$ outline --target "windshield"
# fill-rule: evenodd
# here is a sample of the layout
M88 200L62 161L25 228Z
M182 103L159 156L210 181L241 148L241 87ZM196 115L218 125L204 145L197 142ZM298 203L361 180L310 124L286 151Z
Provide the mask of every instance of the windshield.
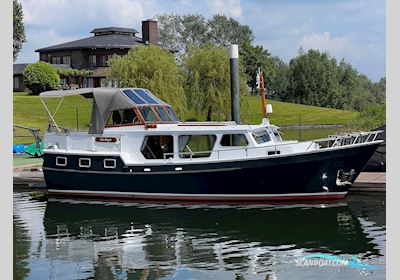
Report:
M160 107L156 107L156 110L160 118L163 122L169 122L171 121L166 112L164 109L165 108Z
M158 120L156 116L153 111L152 111L150 107L143 107L139 109L145 121L150 122L157 122Z
M258 130L253 132L252 134L256 142L259 144L265 143L271 141L271 139L267 130L263 129L262 130Z

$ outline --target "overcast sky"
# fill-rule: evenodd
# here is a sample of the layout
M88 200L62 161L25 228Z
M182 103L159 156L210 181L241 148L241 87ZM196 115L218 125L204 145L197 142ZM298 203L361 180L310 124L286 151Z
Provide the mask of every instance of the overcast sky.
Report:
M343 58L350 63L360 72L367 75L372 81L377 81L386 75L385 51L386 47L385 41L386 5L384 0L258 0L211 0L205 1L189 0L35 0L18 0L23 4L24 18L27 40L15 63L26 63L38 61L38 54L33 51L39 48L91 36L90 32L93 28L113 26L134 28L141 32L141 21L155 16L160 13L176 13L181 14L198 13L208 18L217 13L233 17L241 23L249 25L255 36L255 44L261 44L274 55L278 56L286 62L297 55L300 45L305 51L311 48L326 51L339 60Z

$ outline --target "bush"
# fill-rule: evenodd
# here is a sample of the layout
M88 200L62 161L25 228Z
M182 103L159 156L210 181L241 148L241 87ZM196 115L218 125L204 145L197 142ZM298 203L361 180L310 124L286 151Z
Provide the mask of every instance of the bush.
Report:
M60 82L60 78L57 72L50 64L45 62L40 61L29 65L25 68L23 72L24 82L28 89L29 89L33 92L31 93L36 95L44 91L55 89L59 86Z
M371 104L364 109L356 119L355 118L351 124L351 125L356 128L362 130L368 131L379 127L386 123L386 104Z

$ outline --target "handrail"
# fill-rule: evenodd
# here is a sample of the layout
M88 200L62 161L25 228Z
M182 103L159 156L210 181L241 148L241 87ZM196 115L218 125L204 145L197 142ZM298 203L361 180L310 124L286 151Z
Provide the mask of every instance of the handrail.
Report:
M335 147L338 140L350 139L352 137L356 137L355 140L343 145L336 145L339 146L346 146L358 144L369 142L374 142L378 134L383 132L383 130L377 130L379 131L363 132L354 133L339 135L331 135L330 137L311 140L299 142L297 143L302 143L310 142L310 144L305 151L307 151L311 148L313 144L317 144L323 142L328 142L327 147L321 147L324 148L330 148ZM219 160L220 156L220 152L234 151L239 150L244 150L246 154L246 158L248 158L248 150L259 149L264 149L273 148L276 154L278 147L286 146L294 143L283 143L281 144L272 145L240 148L225 149L213 150L209 151L185 152L179 152L175 153L173 152L167 153L163 153L164 162L168 157L179 155L190 155L190 160L192 160L193 156L197 154L211 153L216 152ZM369 136L364 141L361 136ZM329 145L329 141L335 141L330 147ZM368 141L372 135L374 135L372 141ZM360 143L355 142L360 138Z

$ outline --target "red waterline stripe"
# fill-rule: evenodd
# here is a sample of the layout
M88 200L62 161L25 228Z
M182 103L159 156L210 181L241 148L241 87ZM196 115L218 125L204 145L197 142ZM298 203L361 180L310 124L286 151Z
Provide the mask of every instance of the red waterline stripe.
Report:
M343 199L346 194L329 194L307 195L297 196L299 195L265 196L259 196L255 197L243 196L179 196L169 195L165 196L153 195L146 195L120 194L106 194L87 192L53 192L49 191L48 194L51 196L60 196L64 197L66 196L73 197L71 196L88 197L120 198L137 200L152 201L156 200L159 201L226 201L291 201L314 200L339 199Z

